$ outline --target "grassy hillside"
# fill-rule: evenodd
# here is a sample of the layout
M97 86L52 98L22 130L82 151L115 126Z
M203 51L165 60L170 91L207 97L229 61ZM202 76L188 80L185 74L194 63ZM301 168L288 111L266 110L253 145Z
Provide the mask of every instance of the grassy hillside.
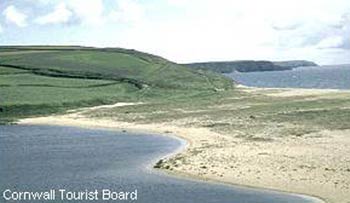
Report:
M309 61L300 60L290 61L270 62L272 61L257 61L248 60L244 61L235 61L213 62L195 63L187 64L183 64L194 69L201 70L207 70L220 73L231 73L235 71L242 72L247 72L270 71L275 71L290 70L298 67L305 66L318 66L314 63Z
M0 47L0 122L6 122L21 117L58 112L72 108L125 101L168 100L178 100L195 97L205 94L215 94L216 92L232 88L232 81L217 74L194 70L171 62L159 57L133 50L119 49L100 49L80 47L48 47L38 46L36 47Z

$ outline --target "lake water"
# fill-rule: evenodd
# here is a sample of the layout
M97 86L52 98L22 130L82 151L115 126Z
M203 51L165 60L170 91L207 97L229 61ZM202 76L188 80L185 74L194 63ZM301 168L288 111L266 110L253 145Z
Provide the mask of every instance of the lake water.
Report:
M281 71L252 72L246 73L241 73L237 72L231 73L226 75L232 78L239 83L247 86L258 87L266 87L289 88L306 88L329 89L350 89L350 65L339 65L337 66L306 67L297 68L293 70Z
M35 192L53 189L65 189L69 191L101 190L106 189L117 191L133 191L137 189L137 202L144 203L223 203L304 203L313 201L299 196L231 186L178 178L167 175L150 167L157 159L173 152L184 144L179 140L162 136L131 134L108 131L73 128L69 127L35 126L0 126L0 188L1 194L7 189L14 191L28 191ZM57 196L55 201L16 201L19 202L61 202ZM123 202L121 201L71 201L69 202ZM7 201L1 196L0 202L15 202Z

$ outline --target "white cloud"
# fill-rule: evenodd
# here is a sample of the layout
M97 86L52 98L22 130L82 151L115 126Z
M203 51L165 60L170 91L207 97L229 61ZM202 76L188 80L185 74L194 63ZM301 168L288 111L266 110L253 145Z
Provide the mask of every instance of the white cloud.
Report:
M0 23L0 33L4 32L3 31L2 25Z
M340 36L332 36L334 37L329 37L322 40L316 45L316 47L321 49L332 48L339 48L343 46L344 42L343 38Z
M331 61L330 56L338 59L345 56L350 51L350 5L349 0L263 0L219 0L156 0L150 1L136 0L26 0L37 4L34 10L40 8L44 10L51 8L53 12L43 16L36 17L34 22L41 24L70 22L74 27L74 35L61 38L70 42L87 42L91 45L118 46L138 49L158 54L179 62L217 60L254 59L278 59L303 58L321 61ZM38 15L34 13L28 16ZM22 0L12 0L18 2ZM95 26L99 26L97 30Z
M11 5L10 5L3 11L3 15L5 15L6 20L11 23L13 23L20 27L24 27L27 26L27 15L26 15L17 9L15 6Z
M76 16L80 19L82 24L87 25L100 25L104 23L103 15L104 9L104 7L103 0L88 0L90 1L82 0L67 0L66 2L69 8L73 11L75 16Z
M72 12L68 9L65 3L59 3L55 8L53 12L48 14L44 16L38 17L39 18L35 19L35 22L42 25L49 24L54 24L67 23L72 16Z
M247 0L243 1L237 0L223 0L219 1L209 0L167 0L168 12L157 18L153 16L152 21L143 20L140 25L124 30L124 38L120 40L119 45L143 50L164 56L172 60L182 62L216 60L254 59L278 59L282 60L291 59L310 59L326 63L331 60L329 56L339 59L345 55L341 50L347 47L350 49L350 42L349 21L344 22L346 17L341 16L350 10L350 4L348 0L295 0L291 1L269 0ZM329 51L334 45L338 49L337 53ZM325 47L321 51L319 47Z
M109 20L116 21L114 22L129 23L136 23L142 21L142 20L144 16L144 9L142 5L137 2L133 0L119 0L117 3L117 9L114 10L110 12L108 16Z
M71 20L69 18L74 18L74 20L79 20L80 24L88 26L103 25L105 21L104 16L105 5L104 4L104 0L46 0L28 0L44 7L54 7L55 9L51 16L49 21L59 21L52 18L60 18L60 21Z
M176 6L181 7L186 6L187 3L188 5L189 1L190 0L166 0L168 1L166 2L172 6Z

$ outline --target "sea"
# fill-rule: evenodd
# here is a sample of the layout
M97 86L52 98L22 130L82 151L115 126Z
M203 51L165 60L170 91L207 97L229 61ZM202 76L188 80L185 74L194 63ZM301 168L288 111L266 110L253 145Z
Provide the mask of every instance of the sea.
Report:
M292 70L280 71L251 72L244 73L240 72L235 72L225 75L231 78L238 83L246 86L257 87L280 88L301 88L324 89L339 89L346 90L350 89L350 64L348 65L334 65L328 66L306 67L300 67Z

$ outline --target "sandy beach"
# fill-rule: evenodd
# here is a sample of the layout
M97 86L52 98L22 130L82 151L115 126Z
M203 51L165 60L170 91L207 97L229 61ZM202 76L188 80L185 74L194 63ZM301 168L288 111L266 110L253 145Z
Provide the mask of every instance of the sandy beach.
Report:
M111 118L107 117L98 118L86 116L87 111L123 107L140 104L128 103L120 103L115 105L86 108L70 112L64 115L59 115L22 119L18 123L22 125L32 124L73 126L91 128L100 128L133 131L138 132L148 132L166 135L175 135L188 141L189 145L181 152L165 160L161 167L177 174L222 182L254 187L304 194L319 198L330 203L350 203L350 147L350 130L325 130L309 133L305 136L297 137L274 137L272 141L262 140L251 140L243 139L238 136L230 136L238 132L223 133L215 132L209 128L199 127L193 124L193 119L183 119L179 121L157 122L151 123L127 122L117 117ZM258 91L271 96L315 96L314 91L305 91L310 93L293 90L265 90ZM325 91L319 91L316 96L323 96L325 92L332 93ZM252 89L244 91L256 91Z

